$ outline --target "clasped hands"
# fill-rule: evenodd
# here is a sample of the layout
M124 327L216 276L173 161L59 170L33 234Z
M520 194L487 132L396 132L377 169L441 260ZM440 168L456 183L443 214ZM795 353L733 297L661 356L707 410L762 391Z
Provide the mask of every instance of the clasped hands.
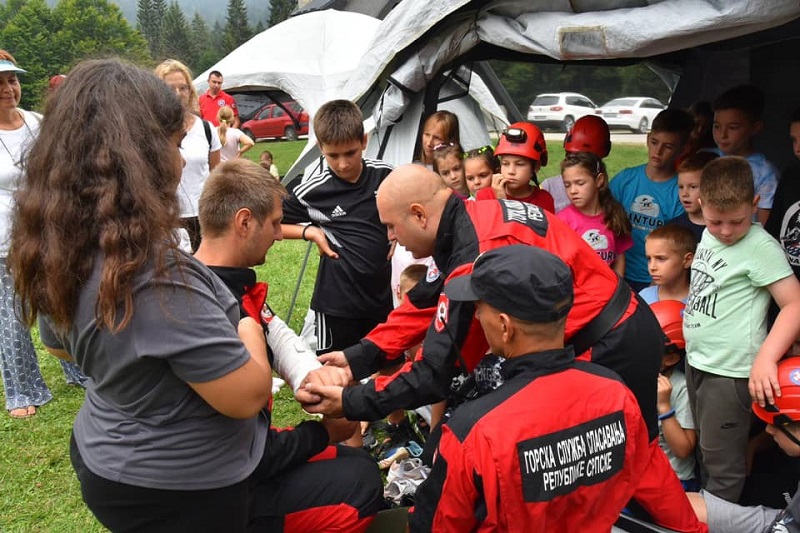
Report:
M332 417L343 417L342 401L343 389L353 381L353 375L343 351L336 351L321 355L317 358L323 366L310 372L303 381L295 394L296 400L300 402L306 412L314 414L322 414Z

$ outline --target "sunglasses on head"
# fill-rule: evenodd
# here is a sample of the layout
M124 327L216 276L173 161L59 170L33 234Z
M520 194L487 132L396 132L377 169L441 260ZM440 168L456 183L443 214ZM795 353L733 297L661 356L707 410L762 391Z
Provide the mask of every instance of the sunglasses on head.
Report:
M446 149L447 148L455 146L455 144L453 143L442 143L438 144L433 147L433 151L437 151Z

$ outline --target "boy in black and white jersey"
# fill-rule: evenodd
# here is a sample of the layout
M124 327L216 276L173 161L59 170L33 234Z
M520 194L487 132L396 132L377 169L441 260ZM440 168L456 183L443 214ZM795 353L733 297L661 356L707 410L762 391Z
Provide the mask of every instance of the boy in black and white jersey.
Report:
M393 167L380 161L361 158L367 142L364 131L362 113L356 105L346 100L334 100L323 105L316 114L313 125L319 146L327 165L295 188L291 196L284 200L283 232L285 238L302 238L316 243L322 255L310 308L316 312L318 354L342 349L357 342L379 323L383 322L392 308L390 281L389 243L385 227L380 221L375 201L377 189Z

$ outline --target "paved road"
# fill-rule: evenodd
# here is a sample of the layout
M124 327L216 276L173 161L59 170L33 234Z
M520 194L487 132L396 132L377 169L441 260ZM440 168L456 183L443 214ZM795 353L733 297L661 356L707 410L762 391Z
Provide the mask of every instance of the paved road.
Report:
M646 134L637 134L618 131L613 131L611 137L612 143L627 144L646 144ZM549 141L563 142L565 133L546 132L545 135L546 140Z

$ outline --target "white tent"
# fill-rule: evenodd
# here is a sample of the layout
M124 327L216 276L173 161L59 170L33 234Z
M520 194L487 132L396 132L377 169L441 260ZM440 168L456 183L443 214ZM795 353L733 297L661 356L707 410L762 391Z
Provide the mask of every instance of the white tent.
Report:
M318 108L328 100L348 97L344 87L356 74L356 70L371 47L381 39L376 32L381 23L378 19L356 13L326 10L303 14L289 19L259 34L235 50L197 78L195 84L198 92L206 91L208 73L214 69L223 73L225 91L240 93L263 93L277 90L285 92L302 105L312 118ZM465 146L476 147L488 143L487 125L498 130L508 123L504 113L480 78L466 71L466 75L474 79L466 86L451 79L442 91L453 99L442 106L457 113L462 117ZM377 137L373 137L367 155L376 155L380 151L386 160L395 163L410 161L418 124L406 120L395 132L393 145L380 147ZM305 163L294 167L298 171L287 173L287 181L319 158L312 130L305 151ZM366 119L366 130L372 133L376 124L370 119ZM423 109L420 104L411 113L419 115ZM401 144L395 141L411 138ZM461 94L464 89L469 95Z
M299 102L312 115L325 101L341 97L342 90L374 38L375 32L381 22L377 19L357 13L326 10L291 18L255 36L196 78L195 85L199 94L207 89L208 73L213 70L219 70L224 76L224 87L225 91L246 92L283 91Z

